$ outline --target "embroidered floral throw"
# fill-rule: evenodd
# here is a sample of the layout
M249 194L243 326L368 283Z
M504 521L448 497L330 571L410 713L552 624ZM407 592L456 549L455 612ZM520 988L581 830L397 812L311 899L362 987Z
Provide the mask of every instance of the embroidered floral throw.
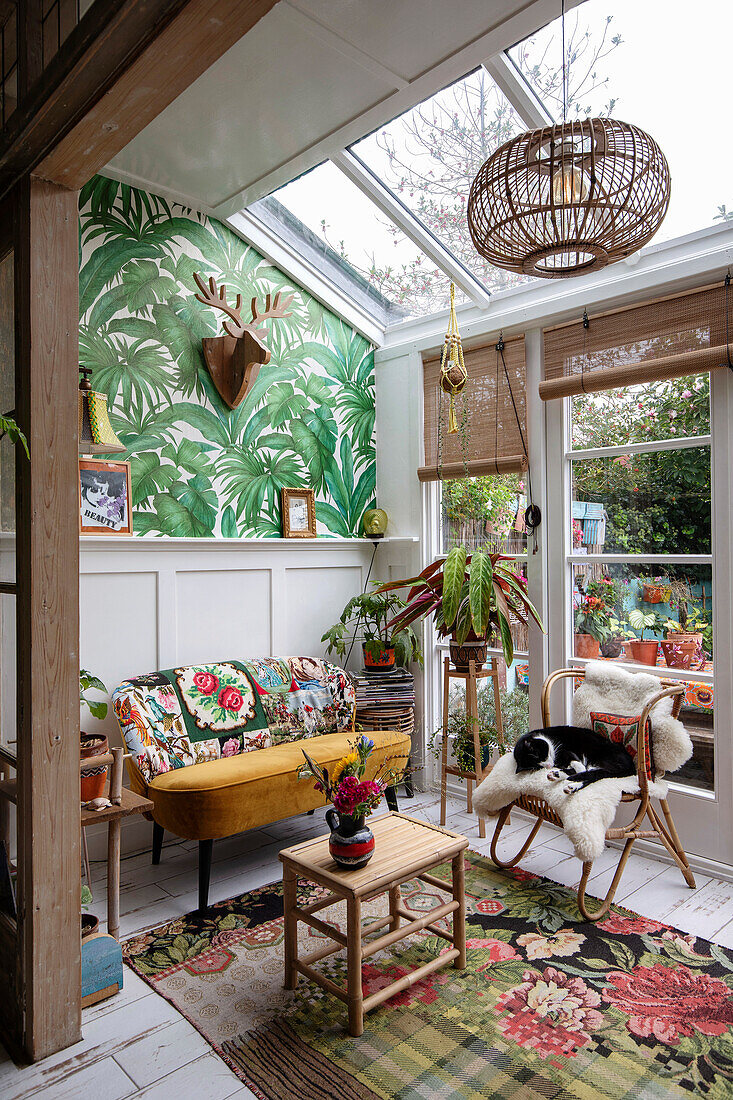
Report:
M241 662L231 661L163 670L123 682L113 694L113 706L126 744L146 782L172 769L232 756L287 741L343 730L351 724L355 699L354 687L346 672L319 659L307 657L272 658Z

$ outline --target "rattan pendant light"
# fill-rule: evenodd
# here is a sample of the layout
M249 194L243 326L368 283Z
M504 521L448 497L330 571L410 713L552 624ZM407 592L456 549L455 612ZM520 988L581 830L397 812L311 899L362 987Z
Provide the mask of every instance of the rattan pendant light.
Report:
M563 58L563 123L523 133L504 144L483 164L472 184L466 211L471 238L479 254L494 265L518 273L548 278L561 278L584 274L620 260L638 250L654 236L667 212L670 194L670 174L666 158L654 139L640 128L608 117L566 121L566 65L563 3L562 20Z

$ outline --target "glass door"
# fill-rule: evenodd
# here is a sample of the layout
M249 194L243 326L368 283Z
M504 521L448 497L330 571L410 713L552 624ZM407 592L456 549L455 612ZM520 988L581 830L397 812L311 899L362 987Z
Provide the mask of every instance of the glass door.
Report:
M715 715L730 713L730 598L728 412L731 395L731 372L719 371L711 375L700 375L568 398L564 401L562 478L555 494L562 493L564 579L562 611L564 663L581 665L597 657L683 683L686 692L680 717L694 742L692 759L670 778L670 801L686 849L716 861L733 862L733 842L730 829L731 771L729 735Z

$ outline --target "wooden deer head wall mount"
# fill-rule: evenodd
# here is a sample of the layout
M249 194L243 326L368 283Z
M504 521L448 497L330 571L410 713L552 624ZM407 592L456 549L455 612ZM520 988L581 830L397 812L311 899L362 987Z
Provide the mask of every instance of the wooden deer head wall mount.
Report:
M207 367L218 392L229 408L234 409L240 404L253 384L261 367L270 361L271 354L264 341L268 331L260 325L266 320L290 316L289 306L295 295L290 295L282 299L281 293L266 296L265 310L258 312L256 296L251 301L252 321L248 323L241 318L242 296L238 293L234 307L228 304L226 286L218 288L213 276L208 279L208 286L200 274L194 273L194 279L200 292L196 297L201 303L223 312L230 319L224 322L224 335L202 339L203 352Z

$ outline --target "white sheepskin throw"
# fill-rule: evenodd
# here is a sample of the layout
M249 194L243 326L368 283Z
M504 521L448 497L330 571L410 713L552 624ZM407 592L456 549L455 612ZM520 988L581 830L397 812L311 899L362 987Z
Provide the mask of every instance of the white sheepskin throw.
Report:
M611 826L623 794L639 791L636 777L601 780L567 796L563 791L564 783L548 781L545 769L517 775L515 757L509 752L501 758L474 792L473 805L480 817L493 817L522 794L542 798L558 815L579 859L585 862L596 860L603 851L606 831ZM595 711L630 716L639 715L646 701L660 690L659 680L653 676L635 673L605 662L591 662L586 667L585 680L576 692L573 701L573 724L590 729L590 712ZM672 699L667 697L658 704L651 713L653 747L657 778L648 788L654 797L666 797L668 787L660 775L678 769L692 755L692 743L682 723L671 717Z

